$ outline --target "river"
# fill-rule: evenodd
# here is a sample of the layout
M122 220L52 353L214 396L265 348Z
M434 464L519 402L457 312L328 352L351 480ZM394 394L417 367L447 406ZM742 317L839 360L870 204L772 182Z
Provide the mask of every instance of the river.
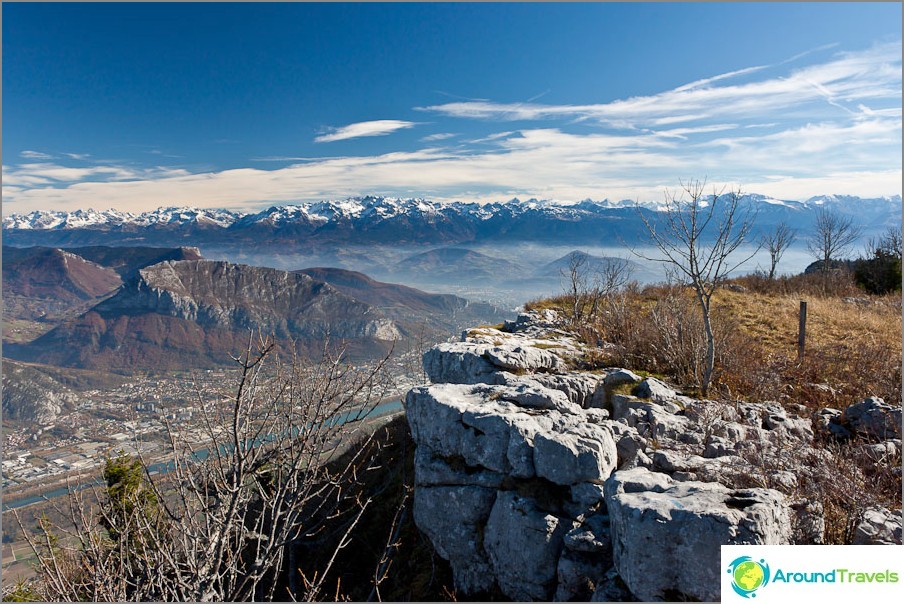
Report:
M24 507L66 495L70 492L70 488L74 490L82 490L94 486L99 486L103 484L103 480L98 478L74 486L70 485L52 490L40 495L36 495L10 501L3 501L2 506L3 512ZM365 418L369 420L393 414L403 409L401 400L394 400L377 405ZM149 472L154 474L167 473L173 469L173 461L155 463L148 466ZM351 411L338 417L335 423L342 424L358 416L360 412ZM197 460L202 461L208 457L210 449L202 449L193 453Z

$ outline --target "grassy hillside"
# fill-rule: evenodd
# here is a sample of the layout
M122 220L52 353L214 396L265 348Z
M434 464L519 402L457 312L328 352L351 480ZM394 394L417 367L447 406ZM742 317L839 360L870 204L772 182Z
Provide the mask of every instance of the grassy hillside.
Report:
M902 324L900 292L876 296L857 289L848 275L835 276L827 286L819 275L804 275L772 281L756 277L739 278L718 291L713 300L713 323L718 345L713 397L717 398L765 400L802 404L813 410L823 407L843 407L875 394L893 405L901 405ZM590 346L586 360L587 366L622 366L660 373L692 392L698 381L703 359L702 323L692 290L674 285L653 285L644 287L634 286L598 301L595 313L586 302L576 329ZM572 298L564 296L530 302L526 308L554 308L570 318L574 314ZM805 357L798 359L799 301L808 302Z

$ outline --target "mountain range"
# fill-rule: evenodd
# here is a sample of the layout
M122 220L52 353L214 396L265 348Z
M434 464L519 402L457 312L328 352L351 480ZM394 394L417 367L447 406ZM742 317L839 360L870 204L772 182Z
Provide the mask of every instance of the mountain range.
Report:
M104 370L175 369L223 365L247 347L250 334L272 335L282 349L316 357L327 341L355 357L365 358L383 354L397 342L413 336L434 338L447 336L474 321L499 322L506 314L487 304L475 304L451 294L430 294L408 287L376 281L363 274L339 269L314 268L295 272L202 259L195 248L74 248L70 251L50 248L4 248L4 287L20 300L67 307L71 312L41 319L56 325L31 341L6 343L4 353L11 358L50 365ZM95 263L80 254L105 263Z
M307 250L324 243L449 245L459 243L494 241L598 245L619 239L635 240L645 234L638 212L657 212L660 204L585 200L571 205L535 200L482 204L458 202L444 203L422 199L395 199L369 196L337 201L327 201L272 207L253 214L218 209L164 208L139 214L111 210L101 211L48 212L36 211L26 214L11 214L3 218L4 243L17 246L38 245L60 246L89 245L192 245L212 249L231 247L274 247ZM782 200L750 193L742 198L742 203L757 208L757 228L768 228L783 221L804 232L811 227L817 209L824 208L856 218L866 234L882 231L889 223L901 222L901 197L861 198L853 196L817 196L804 201Z

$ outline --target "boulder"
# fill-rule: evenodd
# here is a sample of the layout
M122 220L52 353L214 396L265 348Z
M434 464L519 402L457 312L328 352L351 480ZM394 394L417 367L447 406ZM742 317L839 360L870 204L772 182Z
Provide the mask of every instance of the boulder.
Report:
M580 412L567 416L553 409L543 409L541 414L529 413L539 405L543 394L529 388L520 391L509 386L463 385L440 384L412 389L406 399L406 413L413 437L418 446L428 448L435 457L459 459L467 466L521 478L541 477L561 485L604 481L615 467L617 452L611 430L604 425L586 422ZM562 398L560 404L571 405L559 391L546 391Z
M562 550L564 535L572 529L572 522L540 510L534 501L510 491L503 491L498 494L485 529L484 546L491 562L498 585L506 596L517 601L550 600L555 592L559 556Z
M875 545L902 544L902 514L900 510L892 511L882 507L873 507L865 510L862 519L856 528L853 540L853 545Z
M574 601L588 601L592 595L598 582L603 578L605 573L609 568L603 559L597 555L583 553L566 549L559 558L557 569L557 585L553 601L561 602Z
M414 493L414 519L417 526L430 540L438 554L449 562L452 567L455 589L463 594L471 594L490 590L494 584L492 568L484 549L483 527L489 517L497 497L496 490L472 486L451 487L418 487Z
M902 441L898 439L893 439L878 443L865 445L864 449L868 457L877 463L900 463L900 457L902 449Z
M439 344L426 351L423 356L423 366L429 380L434 383L464 384L485 383L495 383L497 379L496 373L500 370L483 357L483 353L491 347L485 345L481 346L466 342L456 342Z
M528 423L534 422L534 418L525 414L519 414L519 410L513 403L490 401L475 391L475 386L444 384L412 389L406 397L406 413L413 437L418 446L428 448L436 455L448 458L460 456L466 465L482 468L501 473L508 473L511 469L511 464L507 458L513 425L517 421Z
M643 602L686 597L706 601L719 601L721 573L719 554L722 544L787 544L791 536L789 511L781 493L767 489L732 490L717 483L675 482L667 476L638 468L614 473L606 484L606 504L610 515L615 568L633 595Z
M620 368L608 369L603 383L608 387L613 387L625 384L632 384L640 382L642 378L636 374L626 369Z
M886 439L900 438L901 432L902 411L900 406L894 407L885 403L880 397L870 397L859 403L849 406L844 413L844 418L850 426L853 431L871 438Z
M491 364L499 369L515 372L524 372L528 373L541 372L560 372L567 369L563 360L557 355L547 350L514 342L492 347L482 355Z
M678 392L671 388L661 381L655 378L646 378L637 385L633 390L633 394L644 399L649 399L658 403L662 403L674 400L679 396Z
M581 482L602 482L607 479L616 466L617 454L616 446L610 430L603 426L585 423L565 427L563 431L552 430L537 432L534 437L534 464L536 475L561 485L571 485Z
M449 458L444 458L435 454L428 447L417 447L415 453L414 466L416 486L463 486L468 485L492 488L498 488L505 479L505 475L480 468L467 465L462 457L458 456Z
M814 426L823 434L834 438L838 440L847 440L852 436L851 431L846 427L842 425L843 415L843 411L832 408L825 408L814 414Z
M602 402L597 403L595 399L600 383L599 376L585 373L575 374L540 374L531 376L530 380L548 389L560 391L565 394L570 402L582 408L595 407L602 407Z

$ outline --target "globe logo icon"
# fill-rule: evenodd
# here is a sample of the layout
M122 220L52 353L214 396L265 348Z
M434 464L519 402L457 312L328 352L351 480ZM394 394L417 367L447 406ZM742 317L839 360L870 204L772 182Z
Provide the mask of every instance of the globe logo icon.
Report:
M726 571L732 576L732 588L739 595L745 598L751 598L756 597L755 591L768 584L770 577L770 572L768 564L764 560L756 561L748 556L741 556L732 561Z

